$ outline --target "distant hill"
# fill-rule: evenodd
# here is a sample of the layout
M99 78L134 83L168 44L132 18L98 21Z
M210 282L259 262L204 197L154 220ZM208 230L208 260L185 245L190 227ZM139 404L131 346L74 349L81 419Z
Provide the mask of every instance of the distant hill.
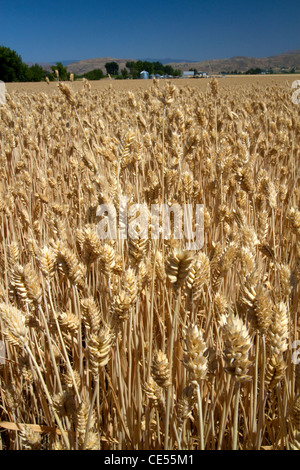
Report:
M48 70L49 71L51 70L51 66L55 64L55 62L26 62L24 63L30 67L33 65L37 64L41 66L44 70Z
M92 70L97 69L101 69L106 75L105 63L115 61L119 66L119 71L126 67L126 61L134 61L137 59L119 59L108 57L104 58L98 58L82 60L72 63L67 66L68 71L76 74L81 75Z
M139 60L151 62L159 62L164 65L166 65L172 63L176 64L179 63L192 63L196 62L195 60L179 59L166 58L162 59L156 58L143 58Z
M271 69L275 72L293 69L300 70L300 49L268 57L262 58L255 58L244 56L238 56L225 59L216 59L194 62L188 60L170 59L142 59L146 61L159 61L165 65L168 64L175 68L183 71L191 68L210 73L230 72L236 70L240 72L244 72L252 68ZM108 57L103 58L98 58L82 60L71 63L67 65L68 71L80 75L92 70L100 68L106 74L105 63L114 61L119 64L119 70L126 67L126 61L135 61L139 59L119 59Z
M285 53L264 58L255 58L243 56L238 56L226 59L217 59L191 63L187 62L176 63L176 62L169 64L183 71L191 68L210 73L229 72L237 70L239 72L244 72L252 68L271 69L275 72L278 72L282 70L289 70L293 68L300 70L300 50L293 51L290 51Z
M70 64L76 63L80 61L76 59L76 60L74 59L72 60L67 60L57 61L54 63L59 62L61 62L64 66L68 66Z

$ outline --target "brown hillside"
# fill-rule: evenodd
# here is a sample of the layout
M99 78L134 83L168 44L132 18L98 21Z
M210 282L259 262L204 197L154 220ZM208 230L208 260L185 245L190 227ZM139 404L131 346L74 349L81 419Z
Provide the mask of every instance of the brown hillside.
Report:
M300 70L300 50L294 50L285 53L264 58L255 58L243 56L237 56L226 59L217 59L198 62L192 62L170 63L175 69L179 69L183 71L192 68L210 73L229 72L236 70L242 72L244 72L251 68L255 68L268 69L272 68L274 72L278 72L281 70L289 70L294 67L295 69ZM83 60L68 65L68 71L78 74L83 74L94 69L100 68L106 74L105 63L113 61L117 62L119 65L119 70L125 67L127 61L133 61L138 59L117 59L109 57L98 58Z
M81 75L95 69L101 69L106 75L105 63L115 61L119 66L119 71L126 67L126 61L134 61L134 59L119 59L108 57L103 58L98 58L83 60L70 64L67 67L68 71L76 74Z
M193 67L199 71L204 71L210 73L217 73L223 71L228 72L236 70L242 72L244 72L251 68L272 69L277 71L294 68L300 69L300 50L297 50L278 55L262 58L255 58L243 56L238 56L226 59L218 59L192 63L172 63L171 65L182 70L188 70Z

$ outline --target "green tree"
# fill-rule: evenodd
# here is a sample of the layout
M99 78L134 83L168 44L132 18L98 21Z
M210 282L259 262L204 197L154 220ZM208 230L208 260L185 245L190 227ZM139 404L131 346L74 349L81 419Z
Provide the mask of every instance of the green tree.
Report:
M65 68L61 62L57 62L56 65L51 66L51 68L53 72L53 76L58 79L64 81L68 80L70 75L68 72L66 66ZM57 74L56 69L58 72L58 77Z
M182 75L182 71L179 69L173 69L173 71L172 75L175 77L180 77Z
M157 61L152 63L153 69L153 74L165 75L164 74L164 68L163 64Z
M105 64L105 69L106 67L107 74L112 75L117 75L119 70L119 64L114 61L113 61Z
M261 74L262 70L259 68L251 68L247 70L246 73L247 74Z
M121 71L122 80L123 79L127 79L129 78L129 74L126 68L123 68Z
M135 68L135 62L133 61L127 61L125 65L126 65L127 69L128 69L131 76L133 76L133 75Z
M101 69L94 69L94 70L87 72L84 75L83 73L83 77L84 77L89 80L99 80L104 78L104 75Z
M27 65L22 62L21 56L14 51L9 48L4 46L0 46L0 80L5 82L9 82L26 81L27 69L28 69Z
M176 75L176 71L174 70L172 66L168 65L165 65L164 68L164 73L168 75L174 75L172 76Z
M27 81L32 82L39 82L44 80L47 74L45 70L39 65L37 64L35 64L27 68Z

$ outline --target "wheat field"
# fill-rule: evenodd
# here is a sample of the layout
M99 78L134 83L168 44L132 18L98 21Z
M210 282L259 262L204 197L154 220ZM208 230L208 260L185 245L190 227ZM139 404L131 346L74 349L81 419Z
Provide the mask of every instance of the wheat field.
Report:
M7 103L0 107L0 262L0 339L6 350L0 364L0 445L3 450L233 450L296 450L300 448L300 375L299 332L300 228L300 106L292 102L291 78L275 77L229 77L225 79L118 81L35 84L7 84ZM203 205L204 241L202 249L186 250L184 238L150 237L150 229L140 233L136 213L129 211L136 204ZM128 208L128 221L137 228L137 236L99 238L99 205L115 206L120 225ZM122 209L126 197L128 206Z

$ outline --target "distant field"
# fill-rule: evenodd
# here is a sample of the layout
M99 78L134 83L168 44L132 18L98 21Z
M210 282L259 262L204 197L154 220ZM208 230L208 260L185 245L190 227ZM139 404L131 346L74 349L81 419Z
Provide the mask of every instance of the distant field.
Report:
M224 78L218 78L218 81L221 88L242 87L256 85L263 86L282 85L286 83L290 86L294 80L300 80L300 74L294 74L292 75L266 75L244 76L227 76ZM106 89L110 86L117 90L131 90L144 89L150 87L152 84L152 80L116 80L102 79L104 80L90 82L93 90L101 90ZM45 81L38 83L7 83L6 85L8 92L17 91L33 93L38 92L49 93L51 94L57 91L57 82L52 82L48 85ZM180 87L189 86L198 88L205 91L209 83L209 79L202 78L204 79L178 79L168 80ZM75 91L82 89L84 82L78 81L71 84ZM163 79L159 81L163 83L167 80Z

